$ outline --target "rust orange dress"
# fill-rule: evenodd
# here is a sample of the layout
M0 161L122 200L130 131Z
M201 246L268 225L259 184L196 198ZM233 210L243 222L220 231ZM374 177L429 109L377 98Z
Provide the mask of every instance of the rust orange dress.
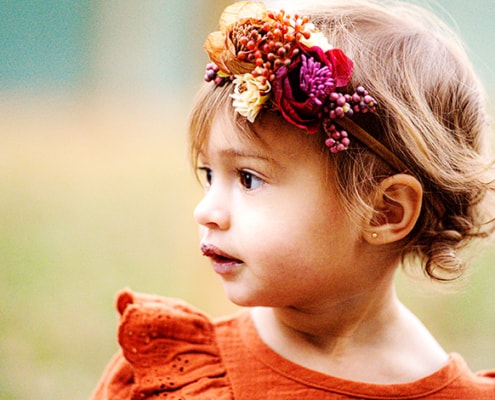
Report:
M337 378L304 368L285 359L266 346L259 337L248 312L243 312L231 317L214 321L201 312L179 300L124 291L118 296L117 307L121 315L118 337L122 349L109 364L92 396L92 400L151 399L184 400L188 399L241 400L289 400L316 399L320 400L367 399L395 400L404 399L418 399L445 400L452 399L495 400L495 371L473 374L459 355L453 353L448 364L433 374L417 381L404 384L383 385L357 382Z

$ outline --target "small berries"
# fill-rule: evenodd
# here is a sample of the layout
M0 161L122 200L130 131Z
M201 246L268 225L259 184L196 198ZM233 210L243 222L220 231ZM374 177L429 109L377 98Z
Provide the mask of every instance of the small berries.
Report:
M342 95L338 97L336 101L336 104L341 107L345 105L347 103L346 100L345 96Z
M346 150L350 144L350 140L346 131L341 129L337 129L336 125L332 124L327 120L323 122L323 130L327 133L328 137L325 142L325 145L330 148L330 152L335 153Z

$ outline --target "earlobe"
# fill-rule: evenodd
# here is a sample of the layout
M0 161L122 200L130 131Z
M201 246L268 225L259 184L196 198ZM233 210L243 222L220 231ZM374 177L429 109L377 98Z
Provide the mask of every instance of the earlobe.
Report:
M371 217L366 223L364 239L370 243L375 244L384 244L396 242L407 236L413 229L420 214L422 202L423 192L422 187L419 181L411 175L403 174L398 174L383 180L377 188L373 204L374 211Z

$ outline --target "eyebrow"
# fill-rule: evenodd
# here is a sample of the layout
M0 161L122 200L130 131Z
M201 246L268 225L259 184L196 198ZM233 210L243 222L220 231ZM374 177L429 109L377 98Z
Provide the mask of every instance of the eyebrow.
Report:
M231 158L251 158L258 159L269 162L278 163L275 159L266 155L262 153L251 151L246 151L231 148L220 150L220 154L223 156Z
M266 153L250 149L240 149L232 147L221 149L219 151L219 155L221 158L233 160L236 159L249 159L258 160L267 164L271 165L271 168L275 168L277 169L284 170L287 168L280 161L275 158L268 155ZM202 151L199 156L206 156L205 152Z

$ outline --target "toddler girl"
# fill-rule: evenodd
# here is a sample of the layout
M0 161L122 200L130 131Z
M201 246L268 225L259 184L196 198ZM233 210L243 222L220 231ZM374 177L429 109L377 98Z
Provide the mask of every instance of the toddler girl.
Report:
M446 399L495 399L495 371L472 374L459 354L447 354L415 316L402 305L394 292L394 275L399 265L421 271L433 281L455 281L465 270L459 253L471 239L486 237L493 229L489 204L494 192L487 121L480 87L462 48L440 21L418 8L398 2L361 0L302 2L299 11L268 11L262 3L240 2L226 8L220 20L220 30L208 36L205 46L211 61L191 115L190 134L192 159L204 181L206 194L194 212L201 229L201 249L222 281L228 299L251 310L216 321L181 301L124 291L116 304L122 317L119 332L121 351L113 358L92 398L97 399Z

